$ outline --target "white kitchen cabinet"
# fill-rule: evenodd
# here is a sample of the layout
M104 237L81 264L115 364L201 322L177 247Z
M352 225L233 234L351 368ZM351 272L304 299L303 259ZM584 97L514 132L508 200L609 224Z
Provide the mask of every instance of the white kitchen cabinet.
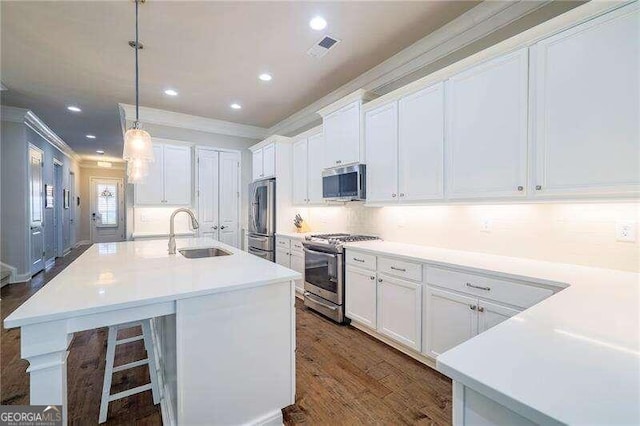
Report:
M640 115L640 67L640 12L637 4L632 4L541 41L532 48L533 76L535 108L535 173L532 192L540 196L581 195L622 195L639 192L640 186L640 127L637 122Z
M404 345L417 351L421 351L422 301L422 284L386 276L378 273L377 308L377 327L379 332Z
M291 267L290 250L291 249L281 248L277 247L275 251L275 259L276 263L285 267L289 268Z
M307 143L307 156L308 160L307 167L307 198L309 204L323 204L322 175L324 160L324 153L325 149L324 136L321 132L313 135L309 136Z
M306 137L295 142L292 147L292 158L293 162L292 167L292 183L293 193L292 200L295 205L302 205L307 203L308 197L308 161L307 157L308 153L308 142Z
M352 163L357 163L361 161L362 154L361 141L361 107L362 101L357 100L323 117L323 131L325 139L325 144L324 167L328 168L342 166Z
M259 149L252 152L252 179L257 180L261 179L264 175L263 168L263 149Z
M391 102L365 113L365 137L367 173L367 202L373 203L377 202L394 201L398 200L398 102Z
M493 198L516 198L525 196L527 187L528 93L528 50L525 48L484 63L451 77L446 84L446 144L445 148L446 164L446 188L448 197L452 199Z
M290 252L290 268L297 272L301 273L303 277L305 273L305 261L304 252L296 250L292 248ZM304 289L304 279L305 278L295 280L296 289L298 293L303 293Z
M192 201L192 191L191 184L192 174L191 147L183 146L153 143L155 161L149 164L150 169L144 183L135 184L135 205L190 205Z
M304 253L299 240L278 235L276 239L275 262L302 274L303 278L295 280L296 291L301 295L304 291L304 284L305 264Z
M478 333L481 333L495 326L520 312L519 310L498 304L482 300L479 300L478 307Z
M272 143L252 152L252 174L253 180L257 180L275 177L275 151L276 147L274 143Z
M407 201L413 202L442 199L444 195L443 171L444 155L444 83L438 83L420 91L404 97L399 100L398 126L398 194L400 202Z
M377 314L376 310L377 302L377 289L376 276L375 272L360 269L349 266L346 268L345 287L345 297L346 311L345 313L348 318L372 329L376 329L376 322Z
M462 295L437 289L427 286L425 290L424 304L425 310L423 329L424 329L424 341L423 354L435 358L440 354L469 339L477 334L478 321L477 310L477 298Z

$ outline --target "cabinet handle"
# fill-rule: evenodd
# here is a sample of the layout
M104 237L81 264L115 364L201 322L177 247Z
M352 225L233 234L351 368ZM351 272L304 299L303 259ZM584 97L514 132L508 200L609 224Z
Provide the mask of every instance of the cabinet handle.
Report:
M474 285L470 283L467 282L466 285L468 287L482 290L489 291L490 291L490 287L486 287Z
M399 268L392 266L389 268L396 271L405 272L406 272L406 269L404 268Z
M400 197L404 197L406 195L404 193L400 193L399 195Z
M212 229L217 230L218 228L218 226L212 226Z
M484 312L484 307L478 307L478 311L480 312Z
M524 189L524 187L522 186L518 186L517 189L519 191L523 191Z
M375 278L376 277L372 276L371 275L370 280L375 280Z
M227 228L227 226L223 225L219 227L221 228L219 229L223 230Z
M383 282L383 280L384 279L380 278L379 277L378 282Z
M537 190L541 190L542 188L542 186L540 185L536 185L535 189Z
M469 305L470 309L472 310L476 310L477 308L477 306L475 305Z
M397 195L396 193L393 193L392 196L393 197L395 198Z
M354 261L364 263L365 261L364 259L354 258L353 259Z

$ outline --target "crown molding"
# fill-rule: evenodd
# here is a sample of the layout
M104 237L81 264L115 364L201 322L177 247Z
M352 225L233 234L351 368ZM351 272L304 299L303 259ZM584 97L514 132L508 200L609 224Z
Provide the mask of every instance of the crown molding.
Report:
M265 138L271 134L268 129L264 128L198 116L146 107L139 107L139 122L181 128L219 134L248 138L255 139L261 139ZM135 121L135 105L119 104L121 112L121 119Z
M548 4L550 0L522 1L513 2L497 2L485 1L383 62L315 102L276 124L269 129L270 134L294 135L297 130L310 125L319 119L317 112L346 96L360 89L384 95L383 88L471 44Z
M360 101L363 103L375 99L378 95L367 91L363 89L359 89L344 97L317 111L317 115L318 114L324 117L356 101Z

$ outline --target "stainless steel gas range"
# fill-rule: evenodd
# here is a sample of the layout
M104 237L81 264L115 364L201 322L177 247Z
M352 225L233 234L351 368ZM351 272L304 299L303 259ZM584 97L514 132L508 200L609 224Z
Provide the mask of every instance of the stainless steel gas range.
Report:
M343 323L345 319L344 305L345 297L345 287L344 283L345 269L343 244L349 242L375 240L379 237L372 236L341 234L321 234L308 236L303 243L305 256L305 262L304 305L322 314L339 323Z

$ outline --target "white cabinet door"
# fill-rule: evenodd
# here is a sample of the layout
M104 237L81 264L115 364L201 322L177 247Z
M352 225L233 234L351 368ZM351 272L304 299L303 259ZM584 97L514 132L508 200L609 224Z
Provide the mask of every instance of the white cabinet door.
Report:
M360 160L360 128L361 124L360 109L360 101L355 101L333 113L332 113L323 118L323 127L326 146L325 167L334 167L359 162Z
M191 168L192 164L191 157L191 148L184 146L164 145L164 199L167 205L190 205L192 201L191 179L192 175Z
M218 230L219 226L218 211L219 185L218 186L219 166L219 152L213 150L197 149L197 165L198 187L197 191L198 213L198 219L200 227L198 231L200 236L218 239Z
M376 329L376 318L377 290L376 277L374 272L370 272L347 266L345 279L346 315L350 319L373 329Z
M394 340L415 350L421 351L422 293L422 284L389 277L378 274L377 309L377 325L378 331Z
M444 195L443 171L444 155L444 83L439 83L416 93L406 96L399 101L398 144L399 197L400 201L416 201L442 199ZM367 158L369 153L367 145Z
M302 293L304 289L305 260L304 253L292 250L290 257L290 268L297 272L301 273L303 275L303 279L299 279L295 281L295 285L298 292Z
M478 329L478 333L481 333L489 329L515 315L521 311L515 309L491 302L484 301L480 301L478 305L479 318Z
M477 307L477 299L437 289L425 287L425 311L423 327L425 344L422 352L428 356L435 357L444 352L476 335L478 322Z
M528 115L528 52L526 48L482 64L459 74L447 81L446 93L447 113L447 131L446 158L447 190L449 198L489 198L522 197L526 195Z
M533 192L538 195L588 194L593 195L622 194L639 191L640 185L640 128L637 121L640 116L640 13L637 4L625 7L539 42L531 51L534 64L535 118L535 180Z
M335 167L340 165L340 148L342 141L341 118L340 111L335 112L330 114L323 118L323 130L325 137L325 152L323 157L324 161L324 168L328 168Z
M218 201L219 217L219 240L226 244L236 247L240 247L239 228L239 222L240 200L239 194L240 176L240 154L233 152L220 152L219 157L219 197Z
M293 144L292 149L292 177L293 199L293 204L298 205L306 205L308 198L308 169L307 160L308 150L307 139L301 139Z
M257 180L261 179L264 175L263 168L263 149L259 149L252 152L252 176L253 180Z
M275 176L275 151L276 147L274 143L266 146L262 149L263 151L263 175L262 177L266 178Z
M149 172L148 174L142 183L135 184L135 205L159 205L164 204L164 190L163 183L164 179L163 174L164 167L163 154L163 144L153 144L153 150L155 158L155 162L149 163Z
M366 180L367 202L398 201L398 102L392 102L365 113L365 138L367 171Z
M290 268L291 266L291 262L290 253L289 249L280 248L276 248L275 253L275 260L277 264Z
M322 187L322 173L324 165L324 153L325 147L323 134L319 133L308 138L307 147L307 174L308 178L307 191L307 198L309 203L314 204L323 204Z

